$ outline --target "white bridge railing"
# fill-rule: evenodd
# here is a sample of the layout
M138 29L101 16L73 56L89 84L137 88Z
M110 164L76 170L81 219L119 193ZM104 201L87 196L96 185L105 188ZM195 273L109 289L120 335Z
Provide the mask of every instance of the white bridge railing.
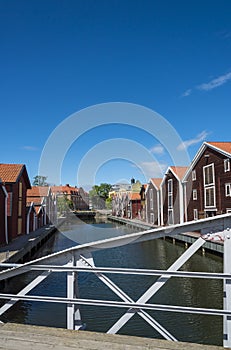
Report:
M19 300L38 301L57 303L63 303L67 305L67 329L81 329L82 323L80 309L81 305L89 305L115 307L127 310L108 331L108 333L117 333L136 313L141 317L167 340L178 341L175 337L162 325L153 318L147 311L149 310L212 315L218 315L223 317L223 347L231 347L231 229L231 214L226 214L193 222L189 222L178 225L174 225L126 235L76 246L24 264L1 264L0 266L8 269L0 271L0 281L33 270L41 271L42 273L17 294L1 293L0 298L9 300L0 309L0 316ZM201 231L201 236L166 270L117 268L95 267L92 252L101 249L106 249L119 246L167 236L171 236L190 231ZM147 303L151 298L171 277L203 278L222 279L224 283L223 309L200 308ZM223 273L192 272L188 271L178 271L196 251L202 247L206 240L222 240L224 245L224 264ZM97 300L78 298L78 281L77 276L78 272L84 272L93 273L122 300L120 301ZM155 275L159 277L136 302L108 277L109 274ZM67 272L67 298L29 295L27 294L53 272Z

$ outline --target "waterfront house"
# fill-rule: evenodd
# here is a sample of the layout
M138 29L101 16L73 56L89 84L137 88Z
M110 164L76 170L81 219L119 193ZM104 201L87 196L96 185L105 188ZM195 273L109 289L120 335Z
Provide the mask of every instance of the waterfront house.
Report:
M147 184L143 184L141 187L140 192L141 205L140 212L141 220L146 221L146 194Z
M185 220L187 221L196 220L202 218L231 212L231 142L204 142L198 151L193 160L183 179L185 196L184 194L185 208Z
M0 178L0 244L8 244L8 238L7 219L7 197L8 197L6 189Z
M77 195L76 210L89 210L89 194L81 187L77 189Z
M132 192L130 195L130 199L131 205L130 203L131 211L131 219L137 219L141 220L141 199L140 192Z
M29 202L28 204L27 202L26 213L27 213L26 215L27 219L26 232L28 234L31 232L35 231L37 228L37 219L36 210L33 202Z
M151 224L160 226L159 225L161 224L160 215L160 185L162 181L162 178L151 178L147 186L146 191L146 221Z
M51 187L47 186L32 186L32 188L27 191L27 202L29 203L33 203L35 207L37 213L40 213L40 227L43 225L54 223L56 222L56 202L55 198L56 199L55 195L51 192ZM43 210L38 207L42 206Z
M7 193L7 220L8 236L8 240L10 241L20 235L26 233L26 195L27 189L31 188L30 182L26 168L26 166L22 164L0 164L0 177L5 186Z
M162 181L160 186L161 192L161 225L168 225L180 223L183 223L184 219L184 201L182 180L188 167L176 166L170 166L167 170Z

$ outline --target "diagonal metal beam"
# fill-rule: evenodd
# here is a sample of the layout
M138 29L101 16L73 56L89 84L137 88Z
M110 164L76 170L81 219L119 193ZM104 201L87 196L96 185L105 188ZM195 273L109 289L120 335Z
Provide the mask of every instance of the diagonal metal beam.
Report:
M141 317L150 325L160 334L167 340L177 341L177 339L170 333L160 324L154 319L146 312L141 309L137 311L138 315ZM127 302L134 303L134 301L120 288L111 280L108 277L101 273L96 272L95 275L106 285L117 295L124 301ZM79 262L83 264L82 265L86 266L87 265L91 269L95 267L94 260L91 254L89 254L87 258L81 255L80 254L80 258Z
M191 245L175 262L171 265L167 271L171 272L172 271L176 271L180 268L181 268L183 264L187 262L187 261L205 242L205 240L200 237L200 238ZM145 303L168 281L171 276L166 275L164 276L160 276L156 282L137 300L137 303ZM108 331L107 333L115 334L116 333L130 320L137 311L133 309L129 309Z
M47 271L44 272L38 276L24 288L16 295L18 296L24 296L27 294L34 288L49 276L51 272ZM16 296L16 298L13 298L10 300L0 308L0 315L1 315L13 306L19 300Z

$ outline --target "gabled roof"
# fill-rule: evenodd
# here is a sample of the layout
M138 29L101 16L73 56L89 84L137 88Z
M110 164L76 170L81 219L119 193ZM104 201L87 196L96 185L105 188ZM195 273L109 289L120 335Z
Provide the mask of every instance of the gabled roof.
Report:
M188 168L189 167L183 166L169 166L164 177L163 178L161 182L161 186L160 184L161 187L165 181L166 177L167 179L167 174L170 172L174 175L179 182L181 182L182 181L185 174Z
M205 143L216 148L219 150L229 153L231 156L231 142L207 142Z
M131 200L141 200L140 194L138 192L135 192L131 193L130 201Z
M207 147L208 147L228 157L231 157L231 142L204 142L199 149L192 161L190 165L183 178L183 181L185 181L190 173L193 169L200 158L204 152Z
M13 183L17 182L23 172L23 170L27 170L26 169L24 164L6 164L0 163L0 180L1 178L2 182L9 183Z
M40 205L41 206L43 202L43 197L37 196L39 197L28 197L27 195L27 205L31 204L32 202L36 207L36 205Z
M60 186L52 186L51 189L52 193L58 194L56 193L70 194L77 193L79 192L78 188L67 185L63 186L62 185Z
M188 168L189 167L181 166L171 166L170 168L169 166L170 172L171 170L173 174L174 173L179 180L182 180Z
M152 183L156 188L158 191L160 189L160 185L162 181L162 178L151 178L150 180Z
M32 186L32 188L27 190L27 197L44 197L49 195L49 191L50 187L46 186Z

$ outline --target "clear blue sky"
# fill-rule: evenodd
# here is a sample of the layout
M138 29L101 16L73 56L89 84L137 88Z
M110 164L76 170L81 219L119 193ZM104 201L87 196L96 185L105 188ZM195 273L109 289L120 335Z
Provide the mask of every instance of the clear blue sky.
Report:
M176 130L192 158L204 140L217 141L230 141L231 87L231 0L198 1L164 0L0 0L0 99L1 133L0 142L2 163L25 163L31 179L38 173L38 164L45 142L56 127L70 115L82 109L96 104L112 102L128 102L144 106L155 111L165 118ZM162 170L171 162L162 144L147 133L139 129L122 125L105 125L86 132L72 146L66 155L62 171L62 183L69 183L73 185L89 185L77 182L76 171L82 159L91 148L103 141L117 137L132 140L142 145L154 155ZM132 161L116 159L103 164L95 173L95 181L112 183L121 180L129 180L132 176L140 179L143 183L147 180ZM144 167L149 167L149 174L153 177L158 175L146 160Z

